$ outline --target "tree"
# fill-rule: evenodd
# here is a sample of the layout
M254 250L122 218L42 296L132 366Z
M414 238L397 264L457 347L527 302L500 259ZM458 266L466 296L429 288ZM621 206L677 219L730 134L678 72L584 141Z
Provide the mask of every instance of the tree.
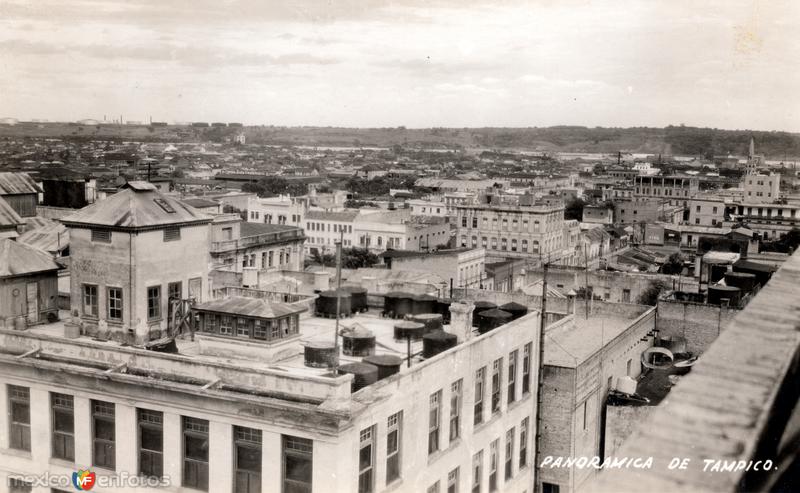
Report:
M684 262L684 258L679 252L675 252L670 255L665 262L661 267L661 273L670 275L681 274L683 270Z
M564 217L567 221L572 219L580 221L582 220L583 210L586 204L584 200L580 198L575 198L568 202L565 208Z
M655 306L661 293L668 288L668 284L661 280L653 280L650 284L640 295L637 301L639 304Z
M307 193L307 187L304 183L294 182L290 182L284 178L279 176L267 176L254 183L247 183L242 186L242 191L249 193L255 193L262 197L269 197L284 194L288 194L293 196L304 195Z
M370 267L378 263L379 257L365 248L358 248L354 247L352 248L344 249L342 253L342 268L354 269Z

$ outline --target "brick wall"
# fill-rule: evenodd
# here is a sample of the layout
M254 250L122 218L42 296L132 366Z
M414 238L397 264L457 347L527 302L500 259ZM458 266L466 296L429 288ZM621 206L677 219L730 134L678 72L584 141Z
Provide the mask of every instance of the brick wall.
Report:
M672 336L684 337L687 342L687 350L694 353L702 353L710 346L725 329L731 321L741 310L734 308L723 307L715 305L661 299L658 303L657 327L661 337Z

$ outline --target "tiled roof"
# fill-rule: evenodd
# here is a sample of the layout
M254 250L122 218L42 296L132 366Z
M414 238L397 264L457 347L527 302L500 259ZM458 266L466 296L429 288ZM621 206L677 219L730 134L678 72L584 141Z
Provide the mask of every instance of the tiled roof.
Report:
M39 272L48 271L59 269L59 267L49 254L31 247L9 239L0 239L0 277L10 277Z
M103 226L111 228L130 229L139 229L156 228L176 224L196 223L200 224L210 222L213 218L174 198L164 195L157 191L153 185L145 182L129 182L125 189L103 200L88 206L73 214L62 219L63 223L68 226Z

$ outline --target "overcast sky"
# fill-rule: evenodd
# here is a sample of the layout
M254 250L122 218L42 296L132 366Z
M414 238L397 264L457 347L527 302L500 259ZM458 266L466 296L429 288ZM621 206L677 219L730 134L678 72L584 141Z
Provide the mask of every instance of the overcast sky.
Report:
M239 121L247 124L432 127L588 125L593 126L658 126L680 124L728 128L800 131L800 0L608 0L471 1L461 0L0 0L0 117L64 120L115 118L164 121Z

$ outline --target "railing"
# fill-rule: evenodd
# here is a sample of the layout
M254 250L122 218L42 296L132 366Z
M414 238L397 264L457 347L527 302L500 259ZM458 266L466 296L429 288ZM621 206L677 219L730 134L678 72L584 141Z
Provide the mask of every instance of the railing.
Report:
M601 474L594 486L594 491L765 491L777 488L789 491L796 489L800 470L800 425L794 411L800 394L800 251L790 258L702 356L689 375L682 378L662 404L642 423L616 453L614 457L653 457L652 468L610 469Z
M260 234L260 235L244 237L240 239L211 242L210 252L222 252L240 250L252 246L284 242L290 240L301 240L305 237L301 230L290 230L281 232Z

